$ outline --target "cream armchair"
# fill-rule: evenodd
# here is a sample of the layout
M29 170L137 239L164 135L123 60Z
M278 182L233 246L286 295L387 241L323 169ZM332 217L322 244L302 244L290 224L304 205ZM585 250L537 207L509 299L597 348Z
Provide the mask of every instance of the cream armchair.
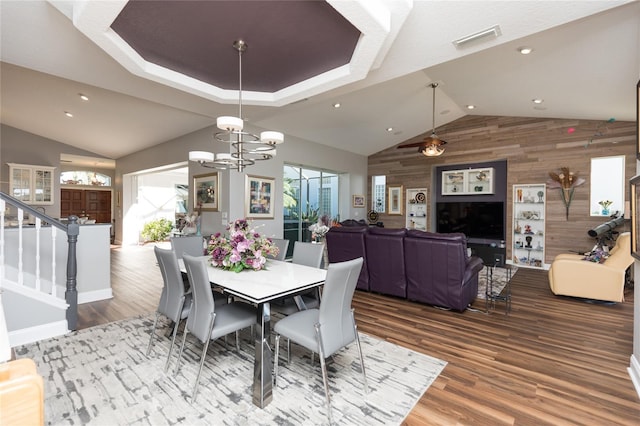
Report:
M626 232L619 235L615 245L610 251L610 255L603 264L582 260L585 256L574 254L561 254L556 256L549 270L549 282L551 290L554 294L598 300L617 302L624 302L625 271L634 262L630 252L630 233Z

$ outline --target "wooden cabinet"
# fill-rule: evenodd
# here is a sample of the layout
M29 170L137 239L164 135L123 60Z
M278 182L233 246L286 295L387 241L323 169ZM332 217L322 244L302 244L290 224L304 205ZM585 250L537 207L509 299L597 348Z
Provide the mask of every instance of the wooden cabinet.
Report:
M54 201L53 196L55 167L40 166L9 163L10 171L10 195L19 200L32 205L52 205Z
M475 169L452 170L442 171L442 195L471 195L494 194L494 168L480 168Z
M406 190L405 207L405 217L406 221L405 226L408 229L417 229L426 231L427 219L427 188L414 188Z
M512 259L511 263L517 266L547 269L544 263L545 255L545 184L533 184L529 185L513 185L513 216L512 239Z
M61 188L61 217L65 218L71 215L75 215L79 217L86 216L91 220L96 220L96 223L111 223L111 190L97 190L81 189Z

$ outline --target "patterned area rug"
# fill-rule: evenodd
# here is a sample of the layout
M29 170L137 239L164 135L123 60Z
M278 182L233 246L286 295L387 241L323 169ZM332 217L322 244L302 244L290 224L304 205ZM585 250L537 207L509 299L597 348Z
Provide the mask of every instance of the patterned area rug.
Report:
M508 281L507 268L495 267L493 269L493 284L492 289L494 294L499 295L502 291L506 285ZM477 298L485 300L486 296L487 274L487 266L479 272L478 281L478 291ZM518 269L518 268L510 265L511 271L511 278L514 276Z
M314 425L327 423L324 390L318 359L311 366L309 353L292 344L292 363L280 362L278 385L274 390L273 400L264 410L254 406L251 397L254 349L248 338L248 332L244 332L239 355L230 336L228 351L221 340L210 346L201 378L196 402L192 404L191 395L202 346L189 336L185 349L186 356L176 377L172 374L176 361L172 361L168 375L163 369L170 341L165 337L156 342L148 358L145 353L153 317L149 315L79 331L69 335L16 348L17 358L33 358L45 382L45 422L51 425L73 424L110 425L170 425L178 423L192 425ZM328 363L334 423L342 425L381 425L400 424L418 400L445 367L445 362L360 333L370 393L364 395L356 344L336 355ZM165 336L168 329L165 323L165 328L157 331ZM282 341L281 357L287 354Z

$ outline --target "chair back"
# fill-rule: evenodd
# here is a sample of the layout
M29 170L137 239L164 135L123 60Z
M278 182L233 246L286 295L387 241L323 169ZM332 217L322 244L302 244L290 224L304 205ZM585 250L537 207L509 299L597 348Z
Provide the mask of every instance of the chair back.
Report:
M330 264L328 268L319 310L319 321L322 338L324 356L328 357L338 350L356 339L354 323L351 308L352 300L360 272L364 261L362 257L348 261Z
M289 240L287 239L271 238L273 239L271 239L273 243L279 250L279 252L277 256L266 256L268 257L277 260L284 261L285 259L289 244Z
M211 330L211 321L213 321L215 309L215 305L207 270L206 260L200 257L191 256L186 253L183 258L189 281L190 281L193 295L193 302L189 316L186 325L188 331L199 339L203 343L210 338L209 334Z
M292 263L313 267L320 268L323 257L324 245L305 242L295 241L292 259Z
M201 256L205 254L204 249L204 241L202 236L197 236L193 236L173 237L170 239L172 248L174 251L178 259L183 259L183 253L186 253L192 256Z
M157 311L175 322L179 321L184 306L185 294L184 285L177 258L173 250L160 248L156 246L154 250L162 276L164 285Z
M631 255L631 236L629 232L625 232L618 235L615 246L610 251L610 255L603 264L608 266L625 270L633 263L633 258Z

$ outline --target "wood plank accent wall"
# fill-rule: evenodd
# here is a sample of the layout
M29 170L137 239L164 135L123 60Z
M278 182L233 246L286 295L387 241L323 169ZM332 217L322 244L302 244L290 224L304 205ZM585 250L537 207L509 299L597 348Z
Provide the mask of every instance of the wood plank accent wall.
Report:
M427 158L418 153L416 148L399 149L395 146L368 157L368 200L371 200L371 178L375 175L386 175L387 185L401 185L405 188L428 187L428 229L435 230L432 210L436 191L434 173L435 167L441 165L474 163L502 159L507 159L507 257L511 259L512 205L512 185L517 184L546 183L549 179L549 172L559 172L561 167L568 167L586 180L585 184L576 188L570 208L569 221L565 220L565 209L558 189L547 189L546 222L546 254L545 263L551 263L557 254L575 250L587 251L593 247L594 239L588 236L587 231L604 222L604 218L589 216L590 170L590 158L595 157L625 155L625 177L627 181L636 174L636 123L586 120L485 116L467 116L438 128L437 135L447 142L446 151L441 157ZM404 227L404 217L381 214L379 220L384 222L385 227ZM425 133L402 143L421 141L429 133ZM631 228L626 224L618 231L627 231ZM570 127L576 128L574 133L567 133ZM628 199L629 187L627 182L626 193Z

